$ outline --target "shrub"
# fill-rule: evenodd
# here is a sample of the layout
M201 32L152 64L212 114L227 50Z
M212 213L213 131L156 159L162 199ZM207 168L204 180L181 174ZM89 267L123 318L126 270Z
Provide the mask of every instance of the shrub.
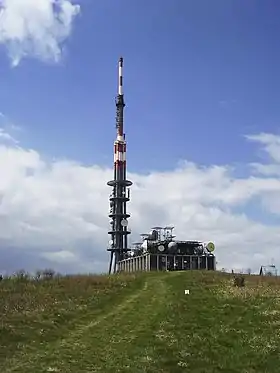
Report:
M234 279L234 286L239 287L244 287L245 285L245 277L243 276L235 276Z

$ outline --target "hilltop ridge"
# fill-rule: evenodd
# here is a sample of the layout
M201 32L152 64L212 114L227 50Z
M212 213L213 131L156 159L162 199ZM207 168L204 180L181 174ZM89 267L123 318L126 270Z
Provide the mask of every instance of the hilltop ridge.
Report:
M280 346L277 326L279 322L279 278L262 278L258 276L246 276L244 288L233 287L231 275L216 272L198 271L186 271L184 272L123 274L111 276L73 276L40 281L26 281L3 280L0 284L0 309L2 316L0 339L1 350L0 365L2 373L19 372L23 373L38 372L99 372L164 373L190 372L194 373L235 372L261 372L278 373ZM191 294L184 295L187 288Z

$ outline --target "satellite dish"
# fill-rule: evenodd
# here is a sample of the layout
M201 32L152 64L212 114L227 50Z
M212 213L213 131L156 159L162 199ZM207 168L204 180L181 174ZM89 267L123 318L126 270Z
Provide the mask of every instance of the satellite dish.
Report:
M123 227L127 227L128 225L128 221L125 219L124 218L121 222L121 224Z
M162 252L166 249L165 248L163 245L159 245L158 248L159 251Z
M177 243L173 241L171 241L170 243L169 241L168 248L168 249L172 249L170 250L174 249L174 251L177 247Z
M109 240L109 245L113 245L113 240Z
M215 250L215 246L213 242L209 242L206 246L206 247L209 252L213 252Z

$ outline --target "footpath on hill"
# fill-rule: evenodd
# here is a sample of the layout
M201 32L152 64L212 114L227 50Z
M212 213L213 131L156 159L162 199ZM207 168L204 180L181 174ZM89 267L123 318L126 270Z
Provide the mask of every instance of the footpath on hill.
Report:
M94 372L111 373L120 372L143 373L175 373L179 372L206 373L222 372L227 373L263 372L279 373L280 361L280 340L275 328L280 312L274 290L267 285L255 292L255 287L260 285L251 284L248 290L232 289L229 279L216 274L192 272L173 272L167 273L143 275L143 280L131 291L114 303L114 307L104 308L102 313L97 314L90 307L85 310L83 317L60 336L37 345L28 346L6 360L2 360L1 373L19 372L24 373L58 372L65 373L85 373ZM185 289L191 290L189 295L184 294Z

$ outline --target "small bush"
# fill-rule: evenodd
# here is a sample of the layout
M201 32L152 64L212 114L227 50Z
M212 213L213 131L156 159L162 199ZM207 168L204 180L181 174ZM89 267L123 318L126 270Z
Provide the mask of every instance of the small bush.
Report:
M46 269L42 271L41 276L42 276L46 279L52 279L55 275L55 271L51 269Z
M234 279L234 286L239 287L244 287L245 285L245 277L243 276L235 276Z
M16 280L21 281L27 281L30 277L29 273L27 272L23 269L22 269L15 272L14 277Z

